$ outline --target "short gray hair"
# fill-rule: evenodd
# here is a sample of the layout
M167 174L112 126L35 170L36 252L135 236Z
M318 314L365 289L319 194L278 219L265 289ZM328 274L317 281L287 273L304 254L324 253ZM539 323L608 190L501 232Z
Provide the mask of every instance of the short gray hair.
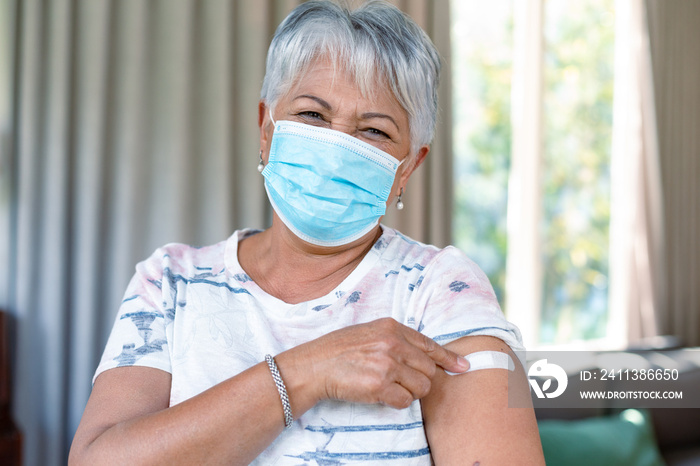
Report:
M277 29L268 52L265 76L260 97L273 109L278 100L300 77L317 58L327 56L355 79L362 94L371 96L378 81L386 83L409 116L412 157L422 145L430 144L434 136L438 104L437 90L441 66L438 52L426 33L409 17L394 6L383 1L371 0L353 10L327 0L312 0L302 4L292 11Z

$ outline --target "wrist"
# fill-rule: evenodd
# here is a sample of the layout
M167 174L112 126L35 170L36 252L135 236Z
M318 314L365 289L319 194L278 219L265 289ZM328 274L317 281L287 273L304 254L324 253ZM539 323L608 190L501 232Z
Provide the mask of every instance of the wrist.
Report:
M278 371L285 384L290 405L293 417L297 419L304 413L317 404L322 398L322 391L318 389L323 386L315 380L309 365L299 361L289 350L274 357L277 364Z
M282 406L284 417L285 428L291 428L293 424L293 417L286 386L278 369L275 359L270 354L266 354L265 359L278 392Z

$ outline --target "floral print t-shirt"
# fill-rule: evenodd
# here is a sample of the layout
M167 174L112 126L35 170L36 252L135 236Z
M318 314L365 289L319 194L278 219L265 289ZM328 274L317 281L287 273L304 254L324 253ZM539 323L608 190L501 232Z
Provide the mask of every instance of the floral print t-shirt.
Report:
M335 290L320 298L297 304L288 304L264 292L242 269L237 258L238 241L258 231L244 230L235 232L229 239L208 247L196 248L180 244L171 244L159 249L147 260L137 265L136 272L127 289L95 378L103 371L122 366L145 366L164 370L172 375L170 405L176 405L264 360L266 353L274 355L343 327L390 317L444 344L467 335L490 335L501 339L515 351L523 350L519 329L505 320L487 277L471 260L453 246L441 249L411 240L393 229L382 226L383 234L353 272ZM423 425L419 400L403 411L380 405L368 405L329 400L320 403L296 420L252 463L261 465L342 464L429 465L431 460Z

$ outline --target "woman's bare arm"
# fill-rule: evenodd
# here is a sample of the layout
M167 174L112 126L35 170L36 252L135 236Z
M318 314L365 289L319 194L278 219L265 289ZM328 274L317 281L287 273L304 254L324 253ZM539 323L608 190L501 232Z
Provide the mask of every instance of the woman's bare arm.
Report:
M70 464L206 464L210 463L247 464L283 430L284 423L279 396L266 364L259 364L189 400L168 409L171 375L154 368L134 367L117 368L106 371L97 378L72 446L69 460ZM298 396L294 399L297 413L304 411L310 407Z
M283 412L277 389L264 361L180 404L169 408L171 374L153 368L129 367L111 369L98 376L73 443L69 460L72 465L87 464L248 464L276 438L284 427ZM398 408L407 407L413 400L423 397L430 389L430 379L438 372L437 365L456 372L466 370L459 364L457 355L441 347L425 336L391 319L379 320L342 329L278 355L276 360L287 388L294 417L298 417L322 399L337 399L365 403L382 403Z
M503 369L485 369L452 376L439 369L435 375L430 393L421 400L426 431L432 455L436 465L471 465L481 466L511 464L526 465L545 465L537 425L531 404L528 384L522 367L508 346L502 340L486 336L462 337L445 347L461 355L487 350L504 352L510 355L515 365L515 374ZM509 407L509 390L511 397L519 397L517 406L531 406L526 408ZM513 375L509 383L508 374Z

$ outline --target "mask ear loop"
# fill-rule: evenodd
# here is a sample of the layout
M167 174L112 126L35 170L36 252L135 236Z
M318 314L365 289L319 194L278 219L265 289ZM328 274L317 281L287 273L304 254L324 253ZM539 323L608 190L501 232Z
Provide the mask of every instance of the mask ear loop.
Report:
M263 154L262 148L259 153L259 163L257 167L258 172L261 173L264 169L264 163L262 157L262 152Z

